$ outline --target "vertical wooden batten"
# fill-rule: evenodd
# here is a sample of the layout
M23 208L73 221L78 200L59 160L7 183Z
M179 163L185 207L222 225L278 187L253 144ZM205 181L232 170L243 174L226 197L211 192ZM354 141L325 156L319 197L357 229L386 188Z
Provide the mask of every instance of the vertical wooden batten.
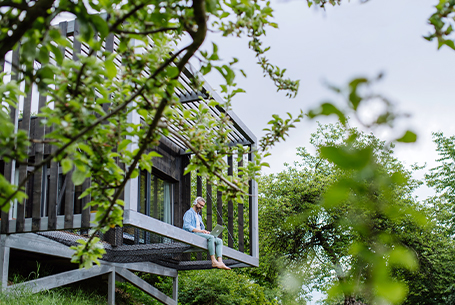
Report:
M222 217L223 213L222 192L217 190L217 223L221 225L223 225L223 221ZM223 234L222 232L219 236L219 238L223 239Z
M212 187L208 180L206 182L206 190L207 196L206 201L207 221L207 228L210 232L212 230L213 226L213 221L212 217L213 217L212 207L213 203L212 196Z
M52 160L50 163L49 193L48 208L48 229L55 230L57 226L57 219L58 193L59 169L59 164ZM59 25L60 32L63 37L67 36L68 22L60 22ZM51 144L50 149L50 154L56 153L57 147ZM60 48L63 55L65 54L65 48ZM62 191L64 189L62 184Z
M21 128L26 134L28 139L30 135L31 104L32 100L32 85L24 100L23 107L23 115L21 124ZM33 204L33 197L26 200L24 199L23 203L18 204L17 211L16 232L24 232L25 216L25 207L26 203ZM19 167L19 183L27 178L27 165L22 163ZM30 181L29 179L25 185L25 190L27 190L33 186L30 185ZM28 159L24 160L27 161Z
M234 217L233 204L232 200L228 200L228 233L229 231L228 238L228 245L231 249L233 246L233 227ZM228 170L228 175L232 177L233 175L233 159L232 155L227 156Z
M47 176L46 174L47 164L43 165L36 172L34 176L33 192L33 196L32 203L33 201L32 214L32 231L38 231L40 228L42 213L42 208L46 198L45 195ZM45 131L45 126L41 123L41 119L37 116L35 126L35 134L34 132L35 139L42 140L44 139ZM35 164L39 164L43 161L44 149L44 143L35 143ZM41 109L46 106L46 96L40 94L39 98L38 113L41 113Z
M243 203L238 203L238 249L240 252L244 252L244 214L243 210L244 206ZM243 155L242 158L238 163L238 169L239 167L238 173L238 177L242 177L241 171L240 168L243 167Z
M4 165L4 176L6 180L15 185L15 178L16 164L15 160L12 160ZM19 65L19 54L20 44L12 53L12 62L11 73L12 71L11 80L18 80L18 73L17 68ZM1 215L1 234L9 233L9 223L10 213L2 210ZM19 110L12 106L9 107L10 114L10 118L15 127L13 132L16 132L18 128L18 122ZM10 203L13 205L13 202Z

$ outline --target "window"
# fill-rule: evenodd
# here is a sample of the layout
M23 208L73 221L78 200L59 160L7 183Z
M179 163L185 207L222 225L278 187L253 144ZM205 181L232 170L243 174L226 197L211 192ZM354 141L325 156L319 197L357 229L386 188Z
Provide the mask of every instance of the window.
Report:
M169 224L173 224L172 197L172 191L173 187L172 183L161 179L145 171L141 171L139 182L139 194L138 211L141 213L162 221Z

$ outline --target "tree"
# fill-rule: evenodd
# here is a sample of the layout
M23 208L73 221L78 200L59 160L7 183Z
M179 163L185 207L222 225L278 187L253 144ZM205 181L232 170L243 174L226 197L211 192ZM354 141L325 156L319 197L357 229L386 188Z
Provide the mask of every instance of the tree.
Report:
M447 231L446 233L452 236L455 234L455 185L454 181L455 173L455 136L445 137L442 132L433 133L433 140L436 145L436 150L441 158L436 160L439 165L429 170L431 171L424 177L428 186L434 188L437 194L429 199L429 204L433 205L432 212L433 218L439 223L444 225Z
M400 234L400 227L412 224L407 218L415 216L416 204L410 195L412 191L418 184L410 179L410 173L393 157L391 149L386 149L385 144L372 135L366 135L354 129L346 130L339 124L320 127L311 140L318 150L317 156L312 156L303 149L299 150L298 155L302 158L302 162L289 167L286 171L261 178L260 190L262 207L261 214L261 239L264 243L264 255L284 260L287 270L295 270L296 275L303 274L311 274L316 281L314 285L320 289L327 289L331 287L334 294L344 292L344 304L355 304L357 294L367 300L374 298L368 285L373 285L377 289L393 282L383 263L394 264L412 269L416 269L416 262L411 252L407 251ZM357 135L350 145L359 152L370 148L376 169L370 169L359 178L354 170L327 161L323 154L325 146L343 150L349 135ZM387 295L377 291L376 296L394 302L403 297L404 290L393 296L388 286ZM386 181L386 175L400 176L401 181ZM383 262L375 258L376 254L386 256L387 260ZM343 162L353 162L346 157ZM405 289L397 284L395 289Z
M249 37L250 47L259 59L259 64L280 90L285 90L290 97L296 94L299 82L284 78L284 71L270 64L264 55L268 48L263 48L260 40L269 26L277 27L271 20L273 11L268 2L247 1L231 2L197 0L191 1L83 1L25 0L13 1L5 0L1 2L0 58L4 59L9 49L21 49L19 64L10 63L16 71L11 82L4 83L2 74L0 86L2 109L0 113L0 158L7 162L12 160L35 168L16 186L0 175L0 207L6 212L15 198L21 203L26 196L23 188L29 176L39 172L42 166L53 160L61 163L64 174L70 174L76 186L91 178L91 186L83 195L91 194L90 206L97 206L95 230L105 231L111 227L122 223L122 202L119 198L128 180L137 176L140 169L151 170L153 157L159 157L155 152L145 154L147 149L158 145L161 135L172 135L184 143L194 155L186 171L195 171L218 182L219 189L223 189L226 200L241 200L241 194L247 193L249 179L256 176L263 164L260 157L277 141L284 138L287 132L300 117L284 120L276 116L271 122L269 131L260 142L254 162L242 167L242 178L233 180L225 174L227 165L223 157L234 154L240 157L249 151L240 146L228 147L229 118L223 114L218 122L210 116L207 107L201 106L198 112L185 110L173 93L181 86L178 79L190 59L197 54L202 62L200 70L193 73L190 80L195 91L201 88L200 75L216 69L224 78L225 82L222 86L226 101L221 107L229 109L232 98L242 91L235 83L235 58L230 64L220 64L217 52L217 45L213 44L213 52L198 52L208 30L219 31L225 36L235 35ZM54 147L50 155L30 164L26 154L33 140L22 130L16 132L8 114L9 109L18 108L20 96L25 95L35 84L48 98L46 105L38 111L43 123L54 129L46 138L33 141L51 143ZM66 59L62 50L77 52L51 23L60 13L72 13L79 22L80 35L76 39L90 48L87 56L79 56L76 61ZM73 260L87 267L102 254L102 249L96 249L97 238L92 234L87 242L78 247ZM112 34L119 38L118 48L113 52L103 49L103 41ZM126 119L131 112L137 112L143 118L144 124L132 124ZM191 44L180 48L173 43L184 35L191 38ZM218 102L208 99L205 104L215 106ZM134 47L133 40L142 42L139 47ZM116 64L116 57L121 58L122 66ZM142 52L136 52L136 48L143 48ZM25 89L21 90L21 83L25 83Z

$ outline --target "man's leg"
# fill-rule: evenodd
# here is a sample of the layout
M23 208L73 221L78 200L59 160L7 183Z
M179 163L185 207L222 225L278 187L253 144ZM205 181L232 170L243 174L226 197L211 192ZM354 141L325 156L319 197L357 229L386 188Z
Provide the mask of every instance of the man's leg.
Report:
M215 239L216 250L216 254L218 261L218 263L222 265L222 269L230 270L232 268L227 267L224 263L222 259L222 253L223 243L222 239L218 238ZM218 268L220 268L219 266Z
M212 268L213 267L221 268L222 267L218 262L215 257L215 238L213 235L201 233L193 233L205 238L206 239L207 239L208 246L208 250L211 260L212 264Z

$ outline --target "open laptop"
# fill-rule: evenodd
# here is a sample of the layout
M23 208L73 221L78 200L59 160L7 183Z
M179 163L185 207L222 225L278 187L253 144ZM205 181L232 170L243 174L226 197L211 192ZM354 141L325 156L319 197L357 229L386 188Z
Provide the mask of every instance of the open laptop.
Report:
M225 227L218 224L213 229L210 234L216 237L218 237L222 232L225 228Z

